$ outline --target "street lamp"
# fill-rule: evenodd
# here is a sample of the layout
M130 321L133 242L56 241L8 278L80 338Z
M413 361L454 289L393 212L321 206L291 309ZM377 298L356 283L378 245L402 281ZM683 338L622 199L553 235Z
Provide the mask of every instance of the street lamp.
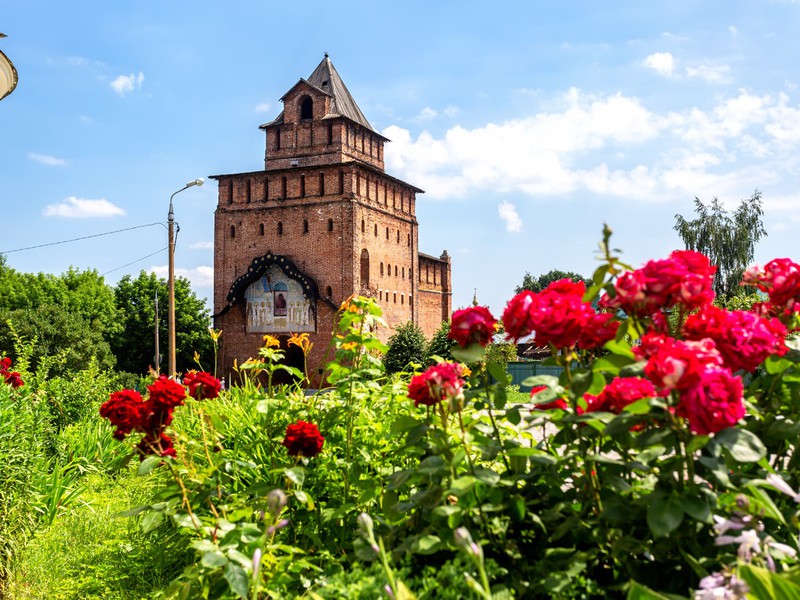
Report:
M176 375L176 332L175 325L174 266L175 238L174 223L173 200L175 195L193 186L201 186L205 183L203 178L199 178L185 184L183 188L173 193L170 197L168 217L168 320L168 376L172 378Z

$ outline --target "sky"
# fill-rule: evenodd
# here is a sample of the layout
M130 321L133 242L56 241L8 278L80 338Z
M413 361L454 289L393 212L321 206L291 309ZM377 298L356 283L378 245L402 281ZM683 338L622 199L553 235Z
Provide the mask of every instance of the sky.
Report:
M684 246L673 228L676 213L692 219L695 196L707 203L717 197L732 209L758 189L763 195L765 237L756 248L756 263L783 256L799 260L800 208L800 3L786 0L618 1L365 1L330 2L93 0L0 0L0 47L20 72L17 90L0 103L0 251L16 271L62 273L70 267L98 270L109 284L144 269L166 275L166 219L170 195L195 178L263 169L264 134L257 128L281 112L280 97L301 78L308 77L327 52L372 127L391 140L385 148L386 172L426 191L417 197L420 251L437 256L445 250L452 256L454 309L477 300L499 315L527 271L536 276L555 268L589 276L599 264L596 255L604 222L615 232L611 242L634 267ZM214 179L175 195L175 217L180 226L175 272L190 279L198 297L213 297L213 220L218 190ZM76 242L29 248L84 237Z

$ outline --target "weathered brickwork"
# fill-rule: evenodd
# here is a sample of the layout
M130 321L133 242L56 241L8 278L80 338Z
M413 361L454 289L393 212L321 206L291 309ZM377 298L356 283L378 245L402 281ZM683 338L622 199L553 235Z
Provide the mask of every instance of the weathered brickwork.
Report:
M213 176L219 183L218 206L215 215L215 274L214 297L215 327L222 329L220 365L229 378L233 363L256 355L264 334L248 332L245 303L240 297L228 301L235 282L250 277L252 261L267 255L285 257L316 284L319 296L316 300L316 331L309 335L315 345L308 359L308 372L314 387L319 386L322 367L330 358L329 345L336 318L336 307L354 293L378 299L389 327L377 332L385 342L395 326L413 320L430 336L451 313L450 260L446 252L439 258L418 253L418 225L415 215L416 194L423 191L384 172L384 143L389 140L372 130L326 57L308 80L301 80L283 96L284 110L276 120L261 126L266 136L265 169L261 171Z

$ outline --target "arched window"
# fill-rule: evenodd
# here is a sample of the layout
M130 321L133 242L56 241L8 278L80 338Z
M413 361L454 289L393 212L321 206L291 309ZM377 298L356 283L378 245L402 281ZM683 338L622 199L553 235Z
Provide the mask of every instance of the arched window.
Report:
M388 242L389 238L389 227L386 227L386 239Z
M380 275L383 276L384 274L384 265L381 261L379 268Z
M333 219L328 218L327 228L328 232L332 232L333 230Z
M361 226L361 232L364 233L365 233L365 221L366 220L362 219Z
M308 220L303 219L303 233L306 234L309 232L309 225Z
M306 96L301 102L300 109L300 120L311 120L313 117L313 101L310 96Z
M283 233L283 226L282 222L279 221L277 224L277 231L278 235L282 235Z
M374 229L374 234L376 238L378 235L378 228L377 224L375 224Z
M230 228L230 236L231 238L235 238L235 226L231 225Z
M324 196L325 194L325 178L324 173L320 173L319 176L319 196Z
M262 222L259 226L259 232L262 237L265 233L265 228L263 223Z
M326 294L328 298L332 297L332 288L331 286L327 286L326 289Z
M301 198L306 196L306 186L305 175L301 175L300 186L300 194Z
M370 275L369 254L367 249L363 249L361 254L360 265L360 275L362 289L370 286Z

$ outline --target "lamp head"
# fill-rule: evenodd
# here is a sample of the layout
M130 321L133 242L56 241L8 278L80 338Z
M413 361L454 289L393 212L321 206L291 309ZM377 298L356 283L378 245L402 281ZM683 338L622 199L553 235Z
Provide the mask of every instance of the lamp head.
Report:
M186 185L187 189L188 187L197 186L202 186L205 182L203 178L198 178L194 180L187 183Z

